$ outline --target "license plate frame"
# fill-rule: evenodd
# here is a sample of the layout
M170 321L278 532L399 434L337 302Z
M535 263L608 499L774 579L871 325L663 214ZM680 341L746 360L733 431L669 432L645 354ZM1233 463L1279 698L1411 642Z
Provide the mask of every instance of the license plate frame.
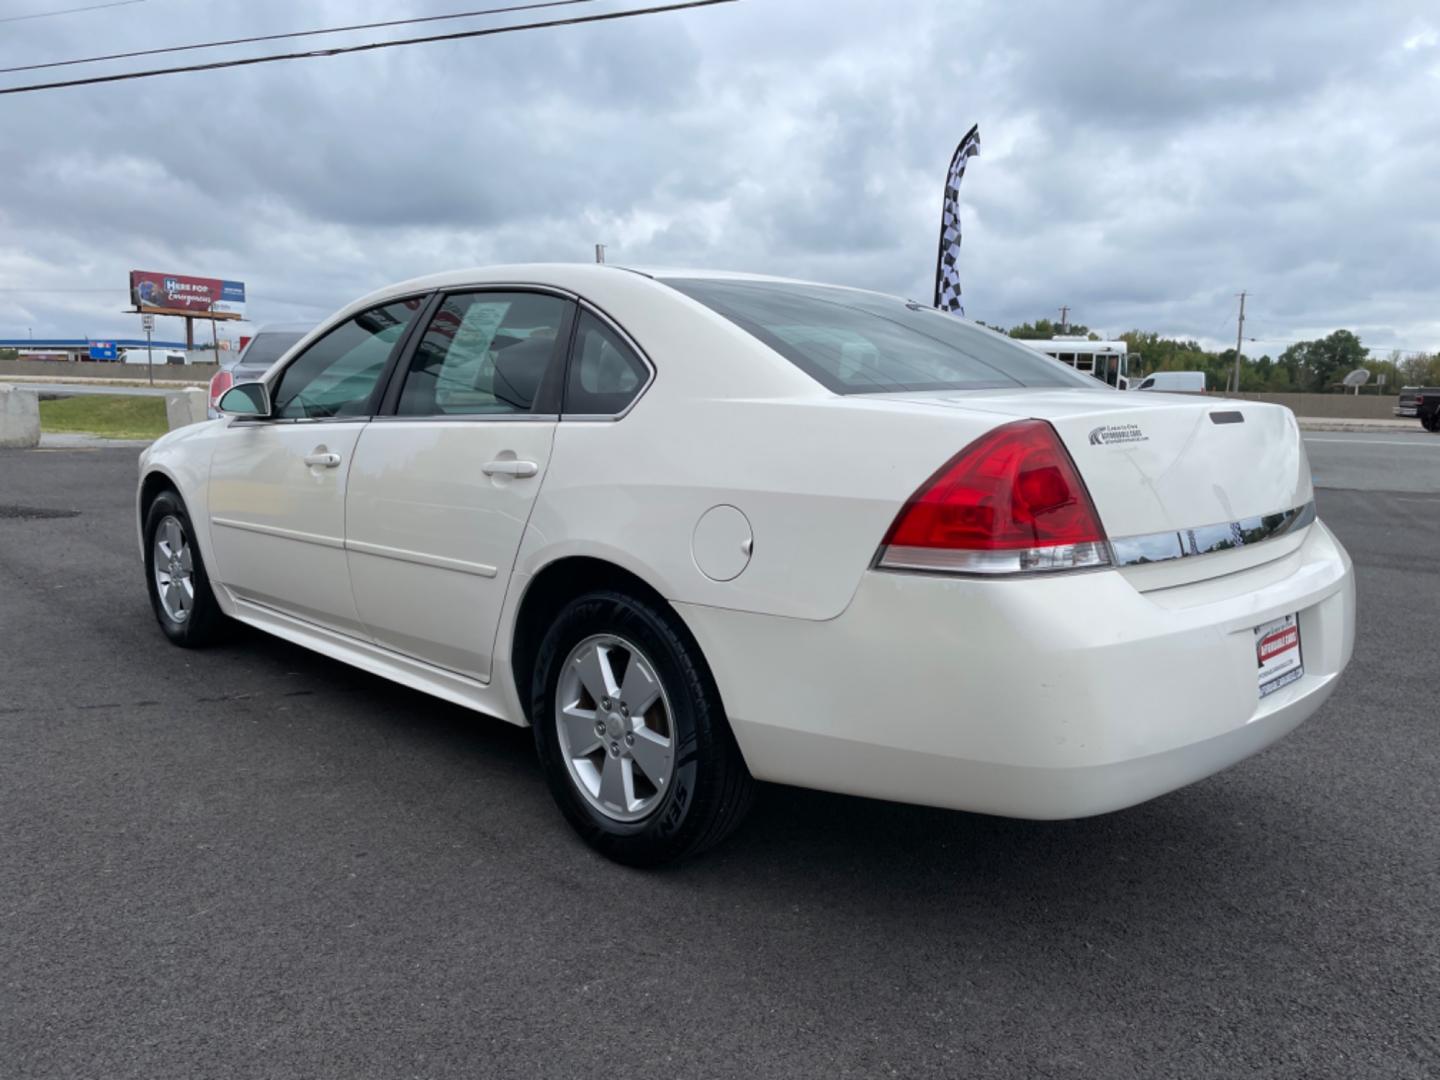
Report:
M1257 669L1258 696L1262 699L1300 679L1304 674L1303 650L1298 612L1270 620L1254 628Z

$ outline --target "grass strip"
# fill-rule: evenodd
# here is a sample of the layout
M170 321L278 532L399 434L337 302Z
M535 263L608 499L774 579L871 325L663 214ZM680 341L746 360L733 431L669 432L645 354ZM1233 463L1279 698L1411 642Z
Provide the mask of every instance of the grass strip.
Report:
M88 395L41 401L39 405L42 432L87 433L106 438L123 439L154 439L166 433L168 426L165 399L161 397L116 395Z

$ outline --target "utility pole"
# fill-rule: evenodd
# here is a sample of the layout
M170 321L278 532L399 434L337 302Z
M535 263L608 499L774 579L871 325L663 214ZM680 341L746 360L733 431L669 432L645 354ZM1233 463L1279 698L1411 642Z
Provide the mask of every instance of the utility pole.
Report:
M595 260L596 264L605 264L605 251L606 245L599 243L595 244Z
M1060 334L1065 334L1068 327L1068 313L1070 309L1067 305L1062 305L1060 309Z
M1233 390L1238 393L1240 389L1241 369L1241 347L1243 336L1243 330L1245 318L1245 303L1247 295L1246 290L1239 294L1239 312L1237 330L1236 354L1234 372L1234 385Z

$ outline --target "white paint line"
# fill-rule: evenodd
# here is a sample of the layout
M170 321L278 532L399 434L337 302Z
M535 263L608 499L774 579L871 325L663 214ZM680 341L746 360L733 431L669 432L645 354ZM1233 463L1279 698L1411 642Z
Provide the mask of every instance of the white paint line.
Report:
M1440 440L1428 442L1419 439L1412 441L1321 438L1306 436L1305 442L1338 444L1339 445L1377 445L1411 447L1426 449L1440 449Z

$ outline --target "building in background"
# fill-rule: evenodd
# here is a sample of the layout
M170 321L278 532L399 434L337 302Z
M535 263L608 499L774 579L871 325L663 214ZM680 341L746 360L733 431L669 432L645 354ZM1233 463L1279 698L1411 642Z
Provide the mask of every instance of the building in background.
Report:
M0 339L0 350L14 350L20 360L49 360L115 362L137 362L146 363L146 339L26 338ZM182 354L186 363L214 363L214 349L186 351L185 342L155 340L150 343L156 364L165 363L167 355Z

